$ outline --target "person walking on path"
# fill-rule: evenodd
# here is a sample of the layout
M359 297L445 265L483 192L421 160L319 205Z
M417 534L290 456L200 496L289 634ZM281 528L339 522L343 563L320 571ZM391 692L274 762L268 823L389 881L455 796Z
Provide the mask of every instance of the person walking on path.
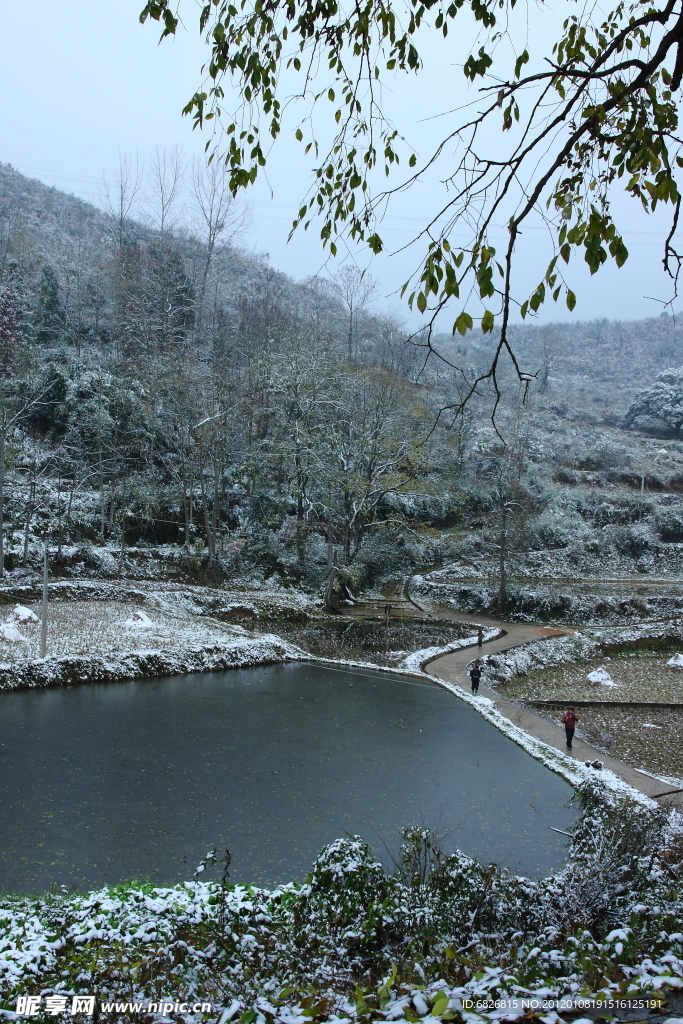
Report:
M483 641L483 636L484 636L482 628L478 628L477 638L477 642L478 646L481 650L482 647Z
M565 728L566 738L566 743L568 750L572 750L572 744L576 725L578 718L573 708L569 708L562 717L561 721Z
M471 680L472 695L478 695L479 684L481 677L481 669L477 660L471 669L469 673Z

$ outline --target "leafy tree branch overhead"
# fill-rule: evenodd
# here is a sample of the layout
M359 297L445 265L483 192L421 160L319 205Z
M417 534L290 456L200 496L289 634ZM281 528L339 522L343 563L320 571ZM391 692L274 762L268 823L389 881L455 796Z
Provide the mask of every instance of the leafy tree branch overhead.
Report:
M306 107L293 130L314 163L314 185L302 203L292 230L319 219L322 243L335 255L340 236L366 245L376 254L386 249L380 220L388 200L436 173L444 189L441 209L417 234L422 245L419 268L403 289L409 304L425 315L427 348L435 320L446 306L453 310L453 331L463 334L478 320L484 332L496 332L490 367L470 388L489 378L496 387L500 356L507 351L522 382L532 378L519 364L507 336L511 312L516 306L523 317L537 312L546 299L563 300L571 311L577 302L566 273L573 252L581 252L592 274L611 258L620 267L629 255L610 208L617 187L652 211L661 203L671 206L670 232L664 242L663 263L676 288L682 261L673 243L680 212L679 174L683 164L678 133L678 97L683 76L683 5L680 0L622 2L606 17L593 7L575 8L546 52L514 48L527 20L547 17L543 4L529 10L512 0L368 0L342 5L335 0L212 0L201 8L200 25L210 49L207 84L184 108L198 126L213 125L207 151L224 160L233 194L252 183L266 163L268 147L281 134L290 99ZM424 54L435 34L452 38L458 17L473 40L461 70L474 102L440 118L447 127L431 153L419 157L382 107L383 84L423 71ZM541 217L554 249L531 293L517 295L513 275L516 243L524 226ZM184 7L166 0L149 0L140 16L162 22L162 36L175 34ZM320 107L329 114L331 144L323 146L313 128L312 109ZM500 221L505 223L506 243L497 251L491 237ZM442 95L437 95L431 114L442 114ZM294 75L296 97L289 95Z

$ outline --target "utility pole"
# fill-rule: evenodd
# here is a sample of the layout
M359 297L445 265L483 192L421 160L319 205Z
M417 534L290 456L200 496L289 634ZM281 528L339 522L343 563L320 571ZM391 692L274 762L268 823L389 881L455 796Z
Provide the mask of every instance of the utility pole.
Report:
M503 613L507 604L506 575L507 520L508 508L508 504L503 500L501 503L500 512L501 520L499 554L499 583L498 606L499 614Z
M334 591L334 584L337 571L337 567L334 563L334 558L331 526L328 525L327 552L327 578L325 594L325 609L330 612L334 612L338 611L338 603L335 598Z
M47 634L48 596L48 545L46 541L44 552L44 568L43 585L42 608L40 648L40 659L45 658L46 654Z

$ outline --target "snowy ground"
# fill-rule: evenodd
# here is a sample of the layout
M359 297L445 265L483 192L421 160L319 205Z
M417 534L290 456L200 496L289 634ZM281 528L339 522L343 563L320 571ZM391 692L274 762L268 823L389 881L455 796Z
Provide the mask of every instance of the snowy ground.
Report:
M387 623L321 615L319 606L300 593L271 589L236 591L156 582L62 581L49 586L47 661L40 661L41 609L38 585L3 587L0 593L5 602L0 617L0 688L125 678L205 670L311 656L323 659L415 670L436 651L475 643L471 625L396 618Z
M507 563L508 577L518 579L563 579L569 581L577 579L633 581L642 573L646 584L648 577L656 580L679 579L683 568L683 543L672 542L644 552L638 557L610 548L595 549L586 536L577 536L575 540L562 547L540 550L523 549L509 552ZM499 570L497 550L493 547L487 551L472 553L430 573L428 578L435 582L447 582L453 578L475 580L497 578Z
M515 566L508 580L509 618L515 621L539 621L588 625L635 623L675 618L683 613L683 599L680 586L681 567L674 568L675 579L666 579L668 570L659 579L634 577L631 563L629 577L618 563L608 569L604 566L601 576L595 566L595 576L579 579L580 569L575 569L573 575L568 565L538 565L535 569L533 562L534 553L529 553L524 567ZM493 563L479 562L468 566L458 563L423 577L415 575L411 583L411 593L417 598L476 614L496 614L498 597L497 568ZM655 578L659 570L651 570ZM642 572L651 572L645 566Z
M309 616L319 614L321 603L297 591L266 583L258 587L240 584L238 580L230 587L213 587L155 580L58 580L49 584L50 607L57 602L85 600L100 601L131 601L185 616L194 615L206 615L227 621L252 622L277 618L284 620L306 622ZM0 600L4 604L29 603L40 599L42 592L42 580L13 579L10 573L0 591Z
M240 626L190 615L184 610L142 608L140 603L101 600L93 601L50 602L48 617L47 657L40 659L40 605L36 602L6 606L6 613L0 627L0 689L122 679L224 669L230 667L275 662L302 656L302 652L273 634L253 634Z
M103 601L98 602L77 601L66 603L53 603L49 606L47 651L50 657L108 655L114 652L128 653L152 647L171 651L188 643L215 643L217 638L233 640L247 635L243 627L192 620L167 612L149 610L153 615L131 603ZM8 662L38 658L41 628L39 618L41 611L40 603L35 602L26 607L35 614L35 621L17 622L18 632L25 640L7 639L0 626L0 649L3 661ZM11 612L5 619L15 620L15 613Z
M683 751L680 738L683 734L683 710L646 708L642 710L617 708L607 709L581 708L578 712L580 720L580 730L592 744L607 750L613 756L633 766L664 777L683 779ZM668 786L661 786L664 791Z
M513 680L502 687L501 692L512 698L539 700L565 699L600 701L683 703L683 670L666 666L674 652L659 653L640 650L613 656L606 655L598 659L541 670ZM602 683L589 681L587 677L597 668L603 668L610 681Z

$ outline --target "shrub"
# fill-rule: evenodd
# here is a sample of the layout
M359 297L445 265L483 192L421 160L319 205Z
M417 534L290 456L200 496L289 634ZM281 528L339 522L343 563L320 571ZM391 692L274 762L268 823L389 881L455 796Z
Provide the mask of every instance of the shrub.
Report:
M644 554L658 547L658 542L649 523L644 523L625 527L617 527L611 533L614 545L618 552L636 559Z
M565 548L587 531L580 516L575 511L552 507L542 513L531 526L532 542L534 547L542 549L554 549Z
M658 510L653 518L654 527L660 540L666 543L677 542L683 542L683 515L677 509L664 507Z

